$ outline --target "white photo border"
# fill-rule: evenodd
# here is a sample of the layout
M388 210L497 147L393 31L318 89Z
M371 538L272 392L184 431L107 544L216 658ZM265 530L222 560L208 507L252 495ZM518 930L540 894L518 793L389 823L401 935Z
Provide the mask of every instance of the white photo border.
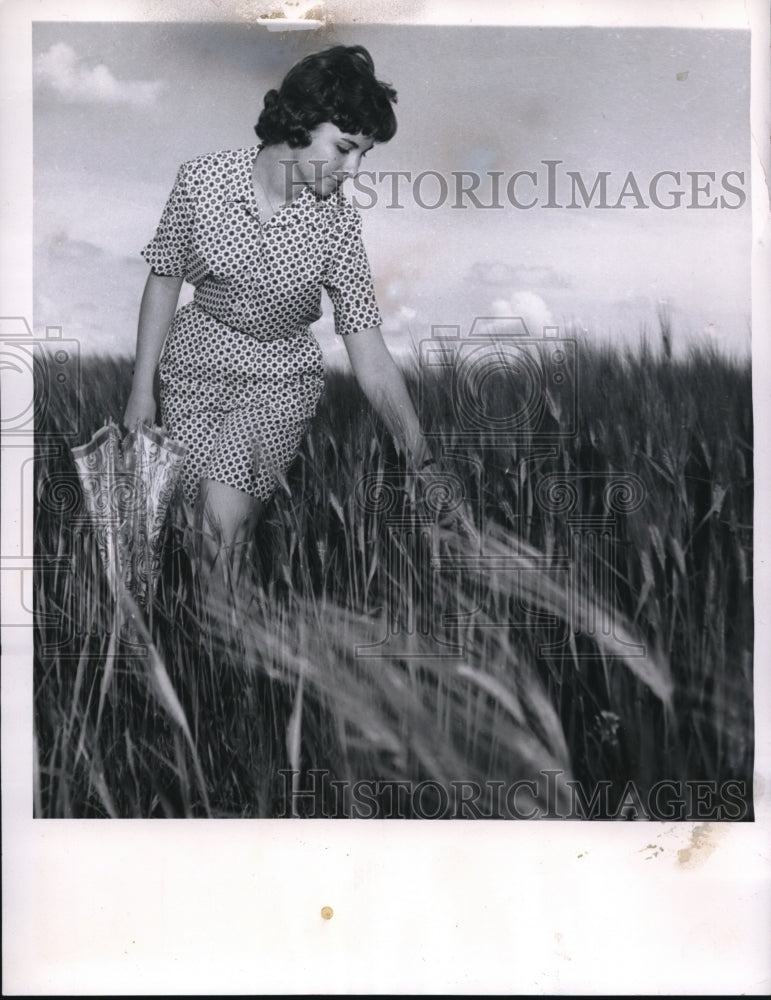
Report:
M30 630L8 627L9 588L3 587L2 754L3 882L3 990L7 995L305 993L768 993L769 985L771 774L771 681L765 668L770 627L764 601L769 592L768 450L756 454L755 822L734 824L475 823L288 821L60 821L32 819L32 686ZM769 6L767 2L557 3L364 3L327 2L332 19L386 23L475 23L657 25L752 29L753 365L756 427L769 421L769 247ZM104 6L71 0L7 1L0 11L0 72L2 76L2 249L0 259L0 315L32 318L31 27L33 20L239 20L255 18L263 5L243 0L190 4L123 1ZM1 570L22 576L33 552L24 444L3 441ZM331 921L319 917L322 906L334 908ZM24 578L25 598L31 607L31 580Z

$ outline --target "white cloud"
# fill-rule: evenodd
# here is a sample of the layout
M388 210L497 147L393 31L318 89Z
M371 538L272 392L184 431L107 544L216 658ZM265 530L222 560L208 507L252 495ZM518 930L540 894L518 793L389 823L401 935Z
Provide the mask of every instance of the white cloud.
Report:
M100 64L89 67L78 56L74 49L65 43L58 42L36 57L34 66L35 76L40 83L50 88L68 102L77 103L123 104L138 107L145 107L153 105L164 85L163 81L122 81L117 79L106 65Z
M498 317L505 317L511 315L511 307L508 299L502 298L496 298L491 304L490 310L492 315Z
M521 318L531 334L536 335L540 334L544 326L555 326L551 311L542 297L532 292L526 291L515 291L509 299L499 298L493 300L490 307L492 316L501 318L506 317Z
M103 249L87 241L69 238L66 233L61 232L36 245L33 259L34 289L33 308L35 327L41 329L47 326L61 327L64 336L79 341L81 351L132 354L134 350L138 309L148 268L139 257L129 258Z

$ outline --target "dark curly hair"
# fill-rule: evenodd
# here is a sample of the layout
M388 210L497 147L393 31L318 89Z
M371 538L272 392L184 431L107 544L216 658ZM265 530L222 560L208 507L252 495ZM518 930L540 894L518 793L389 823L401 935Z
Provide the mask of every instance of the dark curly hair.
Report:
M395 134L397 125L392 105L397 99L395 89L375 78L373 61L367 49L360 45L348 47L339 45L304 58L288 72L278 90L272 89L265 96L263 109L254 130L265 146L285 142L292 148L301 148L310 145L312 131L322 123L330 122L346 133L366 135L377 142L387 142Z

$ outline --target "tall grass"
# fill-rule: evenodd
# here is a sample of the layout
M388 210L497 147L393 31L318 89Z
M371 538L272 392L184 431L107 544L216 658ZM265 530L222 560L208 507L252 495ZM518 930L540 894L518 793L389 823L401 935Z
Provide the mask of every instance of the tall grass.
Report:
M129 362L88 358L68 391L53 396L38 425L36 529L35 803L40 816L208 816L361 815L349 794L355 782L426 781L421 815L440 814L441 788L471 780L484 788L477 806L490 815L492 782L528 781L545 772L560 772L555 794L565 802L569 779L588 790L609 781L612 816L627 780L643 794L658 781L741 780L751 816L752 734L752 439L750 368L704 348L683 359L583 346L576 381L546 393L540 433L509 440L461 432L450 372L435 374L421 389L446 474L462 487L440 510L416 493L391 444L350 376L332 371L316 422L257 534L249 588L233 606L201 610L179 527L170 527L163 578L146 624L135 609L113 602L92 541L67 445L84 442L107 418L118 420L129 388ZM609 512L607 485L633 482L638 498ZM135 647L117 640L116 616L134 613L139 633ZM345 784L324 783L318 800L298 794L314 785L314 768ZM504 410L522 389L515 376L497 389ZM388 790L378 786L372 811L382 815ZM79 409L78 439L61 437ZM394 507L381 502L390 488Z

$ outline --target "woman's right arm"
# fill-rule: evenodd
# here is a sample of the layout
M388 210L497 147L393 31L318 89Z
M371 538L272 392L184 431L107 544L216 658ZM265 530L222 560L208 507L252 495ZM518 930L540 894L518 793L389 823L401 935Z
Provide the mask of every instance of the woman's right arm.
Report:
M164 342L176 310L183 278L176 276L163 276L151 270L146 283L141 303L139 316L135 364L131 391L124 414L123 423L127 429L132 430L137 421L154 424L156 412L156 402L153 390L154 376Z

